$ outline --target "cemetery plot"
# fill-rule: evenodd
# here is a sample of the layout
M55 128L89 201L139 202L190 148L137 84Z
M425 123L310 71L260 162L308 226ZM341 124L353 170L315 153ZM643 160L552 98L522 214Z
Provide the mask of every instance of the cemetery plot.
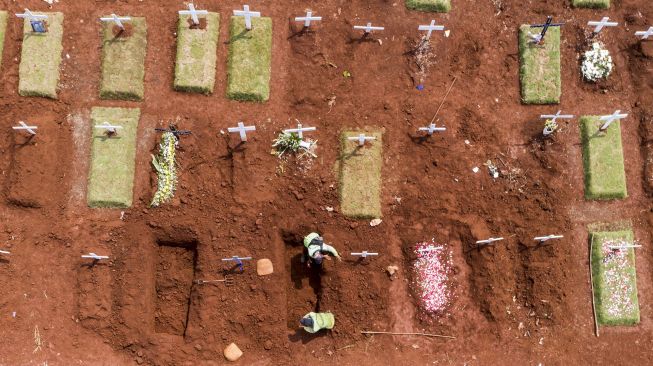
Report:
M132 192L135 166L136 139L138 122L140 115L140 109L119 108L106 108L94 107L91 116L92 133L91 160L88 182L88 206L93 207L129 207L132 203ZM104 129L95 128L96 125L100 125L107 121L112 125L123 126L115 136L109 136Z
M560 53L560 42L561 32L559 27L549 27L542 45L535 44L531 37L540 33L541 28L533 28L529 25L522 25L520 28L519 40L520 60L520 74L522 102L526 104L544 104L559 103L561 94Z
M147 30L145 18L135 17L125 24L125 31L112 22L103 22L102 27L102 76L100 88L100 98L107 99L142 100L144 95L144 63L147 42L146 37Z
M633 245L633 234L631 230L626 231L604 232L590 232L592 271L592 285L594 289L594 298L597 320L600 325L633 325L639 323L640 318L639 311L636 277L635 257Z
M18 206L36 208L46 206L52 206L60 196L52 192L63 188L61 182L65 173L66 164L60 163L57 158L61 159L61 145L57 136L63 131L60 125L51 118L41 118L37 127L31 121L26 124L37 128L31 130L37 134L35 136L26 130L15 130L11 132L13 139L12 151L13 157L10 167L7 199L10 203ZM49 187L44 190L44 184Z
M187 325L190 302L191 289L193 282L197 257L197 242L180 243L158 242L158 261L156 267L156 293L155 332L179 335L184 335Z
M218 13L210 12L199 21L205 22L205 28L193 25L190 15L179 15L179 19L177 35L177 48L175 74L174 86L176 90L209 94L213 92L215 80L217 52L217 44L219 32L219 22L220 18Z
M40 13L48 16L45 22L47 32L39 33L33 31L29 18L25 18L23 26L23 40L19 70L19 95L24 96L36 96L57 99L57 87L60 75L59 68L62 60L63 14L56 11L56 13Z
M434 12L449 12L451 9L451 0L406 0L406 6L408 9L421 11Z
M608 9L610 6L610 0L572 0L572 5L575 7L604 9Z
M112 283L111 268L104 263L98 263L94 264L90 261L82 263L77 272L79 292L78 296L79 318L85 326L90 328L105 327L110 325L112 306Z
M361 132L357 131L344 131L341 136L340 177L340 200L342 213L347 216L357 218L381 218L381 205L380 201L381 187L382 147L382 132L378 131L365 133L365 135L376 139L361 147L357 141L350 141L350 136L358 139Z
M272 19L265 17L251 19L252 29L248 31L245 24L246 18L238 16L231 16L230 30L227 96L232 99L246 101L265 101L269 99L270 89L271 59L272 29Z
M580 118L581 138L583 146L583 158L585 177L585 198L590 199L622 199L627 197L626 181L622 148L620 124L618 120L612 123L605 132L598 132L603 123L598 116L584 116Z
M7 24L7 12L5 11L0 11L0 64L1 62L2 56L4 48L4 43Z

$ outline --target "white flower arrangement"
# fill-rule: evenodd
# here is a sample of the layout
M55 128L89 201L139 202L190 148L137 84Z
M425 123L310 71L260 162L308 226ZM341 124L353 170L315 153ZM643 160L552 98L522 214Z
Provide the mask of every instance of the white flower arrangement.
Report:
M174 134L170 132L164 132L159 147L159 157L152 156L152 163L158 175L158 179L157 190L153 198L151 205L153 207L157 207L162 203L168 202L173 198L177 182L177 178L175 160L176 144L177 140Z
M549 136L553 134L558 128L558 125L556 121L552 119L547 119L544 126L543 133L544 136Z
M581 68L583 76L586 80L594 82L607 78L611 73L613 66L612 59L608 50L604 48L600 42L593 42L591 50L585 52Z

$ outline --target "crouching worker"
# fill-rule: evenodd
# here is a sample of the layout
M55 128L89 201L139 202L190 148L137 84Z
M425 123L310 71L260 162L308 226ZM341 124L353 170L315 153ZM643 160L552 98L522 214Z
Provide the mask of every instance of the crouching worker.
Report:
M307 251L308 260L306 265L310 268L312 263L313 263L320 267L324 259L330 260L329 255L331 255L337 258L341 261L341 257L340 256L335 248L327 244L325 244L323 238L317 233L312 232L304 238L304 245Z
M332 329L335 323L335 319L333 314L329 312L324 313L320 313L310 312L303 317L300 322L306 332L315 333L323 329Z

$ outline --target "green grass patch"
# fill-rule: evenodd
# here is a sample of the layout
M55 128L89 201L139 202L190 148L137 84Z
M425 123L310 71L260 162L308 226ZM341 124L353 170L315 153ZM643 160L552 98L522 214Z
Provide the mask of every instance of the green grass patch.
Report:
M451 0L406 0L405 4L408 9L413 10L429 12L441 12L448 13L451 9Z
M364 133L368 136L373 136L377 140L367 141L364 147L359 147L358 141L349 141L347 137L357 137L362 131L346 131L341 134L340 178L339 185L341 212L346 216L356 218L381 218L381 186L382 150L382 132L378 131Z
M59 67L62 59L63 13L36 13L48 15L46 33L33 33L29 20L25 18L23 26L23 40L19 70L19 95L24 96L36 96L57 99L57 87L60 75Z
M572 0L572 4L574 7L583 8L587 8L608 9L610 6L610 0Z
M7 12L5 11L0 11L0 64L1 64L4 45L5 36L7 24Z
M140 109L136 108L108 108L94 107L91 114L92 141L91 154L91 164L89 173L87 198L89 207L98 207L121 208L130 207L132 203L134 173L135 169L136 140ZM94 128L94 126L107 122L113 125L119 125L124 128L118 130L118 135L109 139L103 130Z
M219 32L219 24L220 18L218 13L209 12L206 18L206 29L191 29L189 25L190 15L179 15L177 38L177 47L174 88L180 91L194 92L198 93L209 94L213 92L216 70L217 48L217 44Z
M519 34L520 74L522 102L526 104L546 104L559 103L561 92L560 27L550 27L544 39L544 45L537 45L530 42L529 31L532 35L541 32L541 28L532 28L528 25L521 25Z
M595 307L597 319L600 325L634 325L640 322L636 277L635 257L634 249L630 248L622 251L615 251L605 247L608 245L633 244L633 232L629 230L610 232L590 232L590 244L592 248L592 275Z
M585 177L585 199L622 199L627 197L627 191L620 128L620 122L616 121L611 124L606 133L597 133L602 123L597 116L582 116L580 120L581 136Z
M144 96L144 63L147 43L146 36L147 30L145 18L141 17L132 17L131 21L125 23L132 27L132 34L125 37L115 37L113 22L103 22L102 29L102 76L100 88L100 98L105 99L116 99L140 101Z
M245 22L243 17L231 16L229 48L227 96L232 99L247 101L265 101L269 99L270 88L272 29L272 22L269 17L252 18L252 30L248 31L245 28Z

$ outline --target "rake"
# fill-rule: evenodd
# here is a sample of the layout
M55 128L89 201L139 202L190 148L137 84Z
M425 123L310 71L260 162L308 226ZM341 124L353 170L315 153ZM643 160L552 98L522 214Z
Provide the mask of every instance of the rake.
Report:
M215 280L203 280L199 279L193 281L194 283L199 285L206 284L213 284L217 283L222 282L227 286L231 286L235 283L234 279L232 275L225 275L225 279Z

